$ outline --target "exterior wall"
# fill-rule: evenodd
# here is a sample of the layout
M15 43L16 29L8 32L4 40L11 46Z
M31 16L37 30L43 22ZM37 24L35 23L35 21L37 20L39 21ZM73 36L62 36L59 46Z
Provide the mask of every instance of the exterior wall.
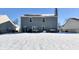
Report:
M7 22L0 24L0 33L4 33L11 32L14 30L16 30L16 28L17 27L13 26L9 21Z
M57 17L56 16L52 16L42 17L43 16L39 17L39 16L34 17L30 16L32 17L27 16L29 17L25 16L27 17L21 17L21 32L23 28L32 29L34 27L35 27L40 30L40 31L46 29L44 30L55 29L57 30ZM30 19L31 17L31 21L30 23ZM44 19L44 23L43 21Z
M45 25L47 29L57 29L57 17L46 17L46 21L44 25Z

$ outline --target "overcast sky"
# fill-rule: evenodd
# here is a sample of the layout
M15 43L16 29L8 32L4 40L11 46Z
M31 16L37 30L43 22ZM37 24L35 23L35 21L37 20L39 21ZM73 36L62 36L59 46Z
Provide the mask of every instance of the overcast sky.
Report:
M0 15L8 15L9 16L11 20L16 20L17 18L20 19L20 16L26 14L53 14L54 12L54 8L0 8ZM79 18L79 8L74 9L76 8L58 8L58 13L59 17L58 15L58 20L60 24L64 24L67 19L72 17L76 17Z

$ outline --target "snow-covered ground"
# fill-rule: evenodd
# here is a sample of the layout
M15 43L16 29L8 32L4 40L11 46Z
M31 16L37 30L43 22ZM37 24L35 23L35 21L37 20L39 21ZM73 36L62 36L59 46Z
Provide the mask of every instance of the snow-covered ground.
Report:
M79 34L68 34L54 33L20 33L18 34L4 34L0 35L0 49L22 49L27 50L25 49L31 50L29 49L33 50L31 49L36 50L37 48L37 50L41 49L42 50L50 50L48 49L54 50L52 49L56 50L60 49L58 50L63 49L79 49Z

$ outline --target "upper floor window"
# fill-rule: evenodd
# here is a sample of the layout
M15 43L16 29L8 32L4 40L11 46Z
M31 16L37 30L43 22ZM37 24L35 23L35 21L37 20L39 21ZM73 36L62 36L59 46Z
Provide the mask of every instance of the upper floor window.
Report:
M30 22L32 22L32 18L30 18Z
M43 22L45 22L45 18L43 18Z

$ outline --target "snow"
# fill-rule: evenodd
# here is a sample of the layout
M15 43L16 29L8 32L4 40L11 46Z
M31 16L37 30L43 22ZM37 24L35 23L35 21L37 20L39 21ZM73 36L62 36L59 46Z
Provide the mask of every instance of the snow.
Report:
M0 49L2 49L7 50L5 49L14 50L64 50L64 49L66 50L69 49L67 50L71 49L69 50L73 49L71 50L78 49L79 49L79 34L69 34L55 33L20 33L16 34L1 34L0 37Z

